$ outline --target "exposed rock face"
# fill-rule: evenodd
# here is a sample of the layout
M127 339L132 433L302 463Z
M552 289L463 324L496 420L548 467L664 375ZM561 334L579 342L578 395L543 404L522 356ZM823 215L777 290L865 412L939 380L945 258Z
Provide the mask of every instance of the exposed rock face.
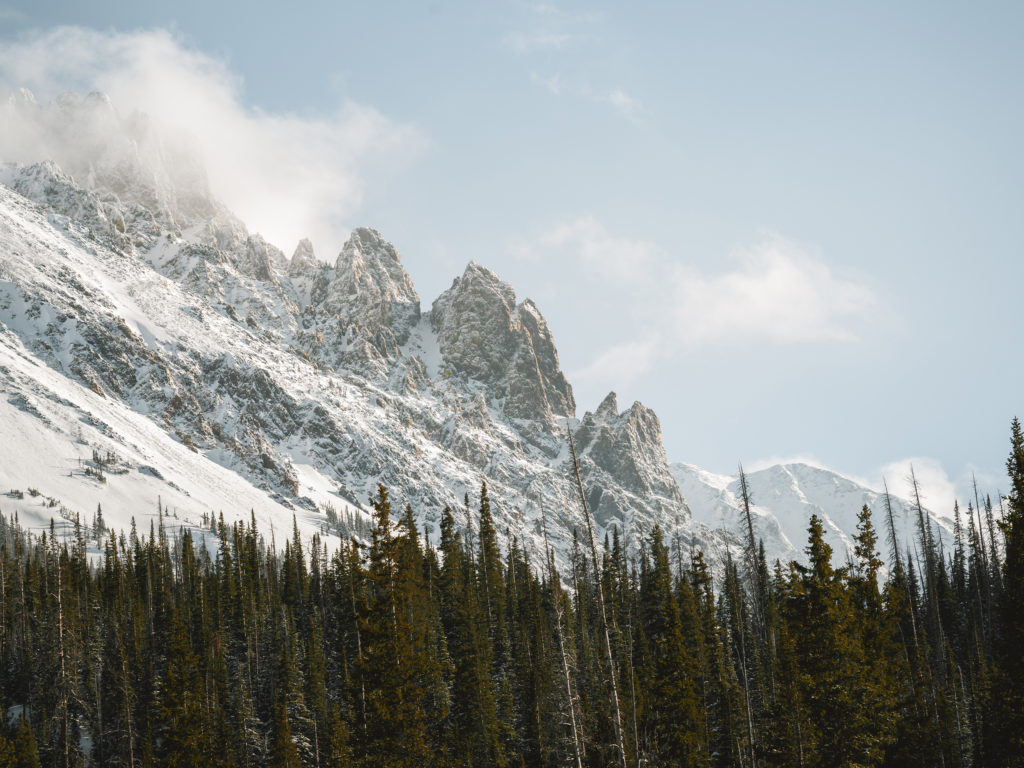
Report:
M329 266L321 262L316 258L312 244L308 239L302 239L298 244L288 265L288 275L293 292L293 296L299 306L306 307L322 303L326 295L333 271Z
M621 496L623 490L640 498L661 500L665 507L689 514L686 504L670 469L663 445L660 422L652 410L636 402L626 411L619 413L616 396L613 391L602 402L595 412L585 414L575 434L578 453L585 476L589 502L598 520L606 525L613 520L623 521L625 511L635 505Z
M532 301L526 300L517 305L514 290L491 271L471 262L461 277L434 302L431 312L431 324L437 335L442 356L449 371L487 385L496 399L504 401L504 411L510 418L551 422L555 416L573 416L576 409L571 387L560 369L556 349L546 322Z
M260 235L252 235L246 239L244 250L237 262L238 269L242 273L264 282L277 283L276 273L286 267L287 263L283 254L280 250L266 242Z
M335 273L326 293L321 309L336 316L346 325L358 326L363 337L372 339L383 333L399 344L405 343L413 326L418 322L420 315L420 299L407 272L402 265L397 250L375 230L367 228L356 228L338 256L335 266Z
M114 199L105 198L96 192L82 189L72 177L50 159L27 167L19 167L12 164L5 166L0 174L0 180L25 197L44 206L52 212L65 217L77 226L88 229L94 237L114 247L143 246L151 242L157 224L154 215L147 209L137 204L126 204Z
M313 246L310 240L303 238L297 245L289 264L288 271L289 277L295 278L314 273L318 270L319 265L314 252Z

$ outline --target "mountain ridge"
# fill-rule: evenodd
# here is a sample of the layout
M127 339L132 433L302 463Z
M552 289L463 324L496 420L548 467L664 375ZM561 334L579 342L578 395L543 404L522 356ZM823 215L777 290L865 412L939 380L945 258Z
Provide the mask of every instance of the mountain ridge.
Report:
M67 462L85 461L91 451L120 453L141 493L162 495L142 440L142 417L189 453L161 447L171 464L198 456L240 478L227 480L220 470L189 470L231 493L166 487L193 524L210 513L249 514L215 507L233 495L267 505L266 518L288 528L290 510L306 532L323 529L329 504L361 509L378 481L421 514L430 535L444 506L458 506L486 480L500 531L540 553L546 534L565 558L582 514L572 482L564 432L574 430L587 497L601 533L661 525L667 536L702 545L715 561L741 540L724 519L733 506L725 495L694 512L686 497L705 494L697 480L668 463L656 414L638 402L620 413L614 393L580 418L550 330L538 307L485 267L473 262L425 310L396 248L374 229L356 228L332 265L318 260L309 241L300 241L290 259L207 196L210 205L171 206L167 201L192 198L172 188L177 178L152 166L152 154L125 152L113 163L88 163L85 186L51 160L0 168L0 324L0 383L7 394L7 418L23 426L33 419L68 439ZM78 491L61 476L62 503L84 515L126 479L123 472L99 488L90 475ZM73 123L99 111L109 128L108 102L95 98L60 107ZM787 557L795 550L789 519L770 542L772 554ZM0 469L0 481L19 488L29 480ZM106 402L101 428L89 422L99 398ZM851 534L846 517L834 523L840 543ZM758 506L758 515L772 532L772 508ZM20 500L15 506L44 520L45 513ZM794 520L798 515L788 496L784 511ZM165 465L157 475L182 476ZM47 370L23 366L26 356ZM152 508L152 500L138 499L135 506Z

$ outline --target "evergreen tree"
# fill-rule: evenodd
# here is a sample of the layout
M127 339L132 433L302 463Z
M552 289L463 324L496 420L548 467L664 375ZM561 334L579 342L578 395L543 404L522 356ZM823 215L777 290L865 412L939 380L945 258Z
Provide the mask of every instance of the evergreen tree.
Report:
M415 629L409 621L407 582L403 584L405 574L400 570L401 540L395 536L390 518L390 503L386 489L381 485L372 501L376 524L372 535L367 576L368 599L359 619L363 643L363 654L360 673L366 688L367 719L362 741L364 765L411 767L429 764L431 757L426 726L426 704L428 694L423 685L422 670L428 650L415 644Z
M276 699L273 714L271 744L269 756L270 764L276 768L301 768L302 765L292 732L288 709L287 696L282 686Z
M648 701L642 729L651 739L651 749L646 757L651 765L709 765L709 756L705 749L703 713L696 683L698 672L692 653L685 643L678 604L672 590L672 578L667 552L659 526L654 526L650 541L650 562L642 578L639 608L645 646L645 664L639 673ZM689 585L680 581L680 588L688 593L687 604L693 603Z
M445 507L441 521L440 549L443 558L438 580L438 597L447 646L453 668L451 707L448 728L452 736L451 760L457 765L505 766L504 748L501 743L496 704L495 686L491 671L492 649L486 633L488 623L476 589L472 563L456 530L451 510Z
M822 523L816 515L811 515L807 553L810 566L801 575L801 583L789 603L790 634L795 638L801 669L802 697L810 716L810 725L815 745L815 754L808 764L826 766L863 765L881 765L882 747L877 738L877 713L865 675L865 654L850 602L850 596L843 582L845 573L832 569L832 549L824 540ZM862 537L861 547L867 543Z
M992 703L987 720L990 730L985 759L989 765L1024 766L1024 657L1020 651L1024 646L1024 434L1019 420L1014 418L1011 425L1011 444L1007 467L1011 485L1005 518L1002 522L1002 531L1005 538L1005 554L1003 560L1002 587L998 603L999 622L996 649L996 670L992 693Z
M212 763L214 753L201 698L203 688L198 671L198 659L191 647L181 605L172 610L168 643L166 668L161 687L161 701L158 724L159 746L157 757L162 768L188 768Z

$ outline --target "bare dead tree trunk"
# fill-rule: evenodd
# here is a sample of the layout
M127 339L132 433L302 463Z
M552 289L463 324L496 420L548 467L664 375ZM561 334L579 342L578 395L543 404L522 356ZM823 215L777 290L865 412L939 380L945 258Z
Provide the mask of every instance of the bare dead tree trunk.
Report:
M132 721L132 716L128 686L128 674L126 660L122 649L122 690L124 701L128 734L129 765L134 768L135 764L134 747L134 735Z
M367 729L366 714L366 700L365 683L362 672L363 658L361 639L361 634L359 628L358 614L352 573L350 568L349 576L350 596L353 615L356 618L355 627L357 643L357 656L360 666L359 674L360 676L360 698L363 730L365 735Z
M986 551L982 513L976 480L972 473L973 488L975 499L975 509L977 510L978 522L978 533L980 545L980 550L983 566L986 572L986 582L990 571L988 561L988 555Z
M578 459L571 430L567 423L570 451L579 497L587 527L597 590L598 603L602 621L603 637L609 671L610 687L615 727L615 732L621 768L626 768L626 758L623 738L616 672L610 640L606 607L598 562L596 542L593 525L582 482Z
M62 734L64 745L64 758L65 768L70 768L70 744L69 701L67 681L66 660L64 641L64 629L62 595L62 576L59 549L54 542L54 557L57 576L57 591L56 595L58 612L58 642L60 661L60 693L62 713Z
M755 767L755 744L750 689L748 676L742 613L738 617L739 620L740 664L742 675L742 683L744 691L746 722L747 727L749 756L751 768Z
M764 603L767 592L767 586L764 582L758 559L758 551L752 518L752 501L744 470L740 464L738 470L743 509L747 530L746 560L748 569L751 574L754 594L752 604L754 614L753 618L758 637L764 648L768 649L768 642Z
M582 768L582 753L575 713L575 701L572 689L571 677L562 629L562 608L556 601L555 605L556 615L556 637L558 644L566 690L572 731L575 763L577 768ZM556 585L560 584L554 564L553 554L548 542L546 526L546 514L543 506L541 510L542 520L542 529L545 546L545 553L553 597L556 593Z
M932 535L930 521L926 517L920 497L919 486L912 464L910 476L923 546L925 550L926 583L929 610L937 632L937 636L932 642L937 654L941 654L945 641L944 627L939 609L936 585L934 581L940 564L935 562L934 539Z
M635 673L633 658L634 653L633 638L633 610L636 604L631 601L628 616L627 626L628 640L628 659L630 679L631 712L632 718L634 756L637 768L641 765L636 704ZM629 528L624 536L624 557L627 563L627 572L626 577L628 580L628 568L631 563L629 555L629 531L632 525L632 515L630 515Z
M578 768L582 768L581 749L575 713L575 706L568 661L562 631L562 606L556 606L556 637L558 643L569 708L570 720L573 739L575 764Z

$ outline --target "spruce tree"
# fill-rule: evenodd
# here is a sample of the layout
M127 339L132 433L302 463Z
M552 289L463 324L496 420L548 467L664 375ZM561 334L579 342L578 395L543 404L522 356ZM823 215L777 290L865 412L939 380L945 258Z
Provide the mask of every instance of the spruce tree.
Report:
M990 732L986 747L986 757L989 765L1024 766L1024 656L1021 651L1024 646L1024 434L1019 420L1014 418L1011 425L1011 443L1007 466L1011 487L1007 497L1006 514L1001 526L1005 542L1005 554L1003 558L1002 587L998 602L999 620L996 648L996 675L992 692L992 702L987 720Z
M705 749L703 712L697 687L698 669L690 649L684 641L683 627L677 602L672 590L672 576L666 547L659 527L655 526L650 537L650 562L642 581L639 607L645 645L645 665L641 677L648 702L642 728L654 744L647 757L650 764L666 766L681 765L694 766L709 765L709 756ZM689 590L689 585L684 583L683 589Z
M426 730L426 700L428 693L424 686L423 669L429 650L416 642L416 628L411 625L408 603L413 597L401 566L402 540L395 535L390 516L390 503L386 489L380 484L376 498L372 499L376 525L373 531L367 575L368 601L358 620L364 644L360 675L366 687L367 718L362 740L364 765L413 768L430 762L429 739Z
M865 677L866 666L863 643L855 622L849 594L843 582L844 573L833 570L831 548L824 540L822 522L816 515L812 515L809 526L809 539L806 551L810 565L801 578L802 589L790 602L790 634L796 638L802 676L802 698L808 709L815 742L816 764L824 766L864 765L880 765L883 755L877 739L876 710Z
M487 635L488 620L480 601L472 561L457 531L450 509L445 508L441 521L440 547L443 558L438 580L438 596L441 616L452 666L451 709L447 726L452 736L452 758L456 765L489 766L505 766L505 754L501 741L496 705L495 683L491 673L492 648Z

